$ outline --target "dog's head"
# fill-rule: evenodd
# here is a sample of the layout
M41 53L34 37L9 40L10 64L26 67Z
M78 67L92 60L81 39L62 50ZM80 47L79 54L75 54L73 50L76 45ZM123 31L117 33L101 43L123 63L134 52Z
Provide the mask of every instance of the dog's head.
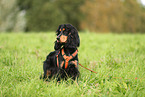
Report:
M79 37L78 32L75 27L70 24L61 24L63 25L59 25L59 26L56 32L57 32L57 39L55 43L57 43L54 45L58 44L56 45L63 45L68 48L74 48L79 47L80 41ZM54 49L58 49L60 48L56 48Z

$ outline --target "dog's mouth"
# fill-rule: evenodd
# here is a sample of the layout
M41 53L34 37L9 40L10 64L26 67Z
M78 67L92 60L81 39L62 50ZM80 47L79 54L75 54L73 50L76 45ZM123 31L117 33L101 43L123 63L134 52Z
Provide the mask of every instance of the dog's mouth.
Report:
M63 35L62 34L58 40L57 38L57 42L64 43L68 42L67 41L67 36Z

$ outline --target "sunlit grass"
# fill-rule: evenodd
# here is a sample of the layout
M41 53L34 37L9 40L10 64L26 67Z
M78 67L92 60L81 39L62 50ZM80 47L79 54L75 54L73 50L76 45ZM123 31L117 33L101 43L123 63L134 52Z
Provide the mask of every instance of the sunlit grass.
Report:
M26 34L22 33L18 34L14 33L8 34L0 34L0 69L1 67L0 74L0 93L1 97L7 96L8 97L15 97L19 96L26 97L48 96L55 97L64 97L93 96L134 96L134 97L138 96L143 97L145 94L145 44L145 34L137 34L133 35L129 34L123 34L119 35L115 34L108 34L80 33L81 43L79 49L79 61L82 65L87 67L99 73L96 74L92 73L79 66L79 69L81 74L78 83L71 84L71 81L63 82L59 84L54 80L49 82L45 82L39 79L40 74L43 73L43 62L45 59L47 54L51 51L53 51L55 38L56 38L54 33L40 33L36 34L34 33Z

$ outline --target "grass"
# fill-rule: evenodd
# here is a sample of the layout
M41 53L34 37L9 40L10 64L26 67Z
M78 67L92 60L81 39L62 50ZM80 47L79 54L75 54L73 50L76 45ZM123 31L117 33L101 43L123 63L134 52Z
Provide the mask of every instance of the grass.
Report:
M139 97L143 97L145 94L145 34L133 34L135 35L127 34L120 34L122 35L114 34L106 34L84 33L80 33L81 43L79 50L79 61L82 65L87 67L97 72L97 74L92 73L79 66L79 68L81 75L77 85L76 83L72 84L69 80L65 83L64 81L59 84L53 80L49 82L44 82L38 78L42 72L43 74L43 61L45 60L46 56L49 52L53 50L55 38L55 33L37 33L39 34L32 33L28 34L20 33L21 34L13 33L7 34L0 34L0 94L1 97L39 97L44 96L59 97L78 97L82 96L86 97L87 96L91 97L96 96L119 96Z

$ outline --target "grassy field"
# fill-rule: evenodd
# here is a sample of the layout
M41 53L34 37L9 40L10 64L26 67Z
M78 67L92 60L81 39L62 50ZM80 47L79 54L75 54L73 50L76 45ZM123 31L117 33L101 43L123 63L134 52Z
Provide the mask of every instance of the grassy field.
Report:
M119 35L115 34L104 34L84 33L80 33L81 43L79 49L79 62L83 65L99 73L96 74L92 73L89 71L79 66L79 69L81 74L79 78L78 85L77 83L71 84L69 80L65 83L64 81L59 84L53 80L49 82L45 82L39 79L39 75L43 73L43 62L45 59L47 54L51 51L53 51L54 43L56 37L54 33L40 33L36 34L32 33L28 34L20 33L21 34L13 33L7 34L0 34L0 93L0 97L39 97L43 96L52 97L78 97L82 96L86 97L103 96L115 96L120 97L124 96L135 97L145 97L145 34L137 34L133 35L129 34L123 34Z

